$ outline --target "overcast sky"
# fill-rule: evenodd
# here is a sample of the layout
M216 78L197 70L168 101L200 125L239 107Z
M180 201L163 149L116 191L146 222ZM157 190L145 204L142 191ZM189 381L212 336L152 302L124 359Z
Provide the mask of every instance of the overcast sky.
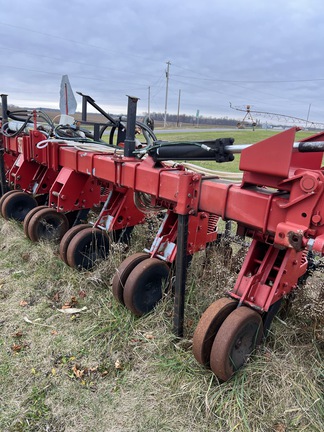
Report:
M204 116L225 116L239 118L245 115L230 108L230 104L242 108L250 103L252 110L272 112L304 118L324 123L324 56L323 52L324 30L324 0L126 0L119 1L103 0L28 0L0 0L0 59L1 93L9 94L9 103L32 107L59 107L59 88L62 75L68 74L73 90L88 94L112 113L125 113L127 105L126 94L139 97L138 115L148 110L148 96L150 87L150 111L164 112L166 92L166 62L170 61L168 112L177 114L179 90L181 90L180 113L196 114L197 110ZM81 98L77 96L78 110L81 110ZM267 119L255 116L263 121Z

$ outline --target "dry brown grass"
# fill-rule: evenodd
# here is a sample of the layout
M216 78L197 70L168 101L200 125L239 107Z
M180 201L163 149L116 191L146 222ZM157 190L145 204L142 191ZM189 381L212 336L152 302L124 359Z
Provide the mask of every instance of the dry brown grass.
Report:
M235 245L232 259L224 258L227 248L211 251L207 261L203 252L195 256L188 274L185 338L179 342L172 334L172 299L169 293L152 313L138 320L112 298L111 280L116 268L125 256L125 252L117 247L109 259L92 272L79 273L69 268L58 259L56 246L46 244L31 244L23 235L22 228L17 224L0 220L0 330L0 407L0 430L9 432L42 431L58 432L161 431L255 431L259 432L321 431L324 418L323 393L323 349L322 318L319 314L323 305L321 275L316 271L306 285L300 288L286 319L276 319L266 344L232 380L221 385L211 372L197 364L191 352L191 338L202 311L214 300L222 296L228 287L232 286L244 251ZM136 228L136 240L128 254L142 249L152 234L146 226ZM77 307L87 307L87 311L68 317L56 310L73 298ZM26 316L33 324L23 321Z

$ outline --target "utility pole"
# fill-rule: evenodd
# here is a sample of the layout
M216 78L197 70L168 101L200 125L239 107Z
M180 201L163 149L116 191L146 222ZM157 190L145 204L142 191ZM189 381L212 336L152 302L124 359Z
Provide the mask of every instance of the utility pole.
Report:
M168 96L168 92L169 74L169 68L171 64L171 62L169 61L165 64L167 64L166 77L166 88L165 105L164 123L164 129L166 126L167 108Z
M179 118L180 106L181 90L180 88L179 90L178 102L178 106L177 121L177 127L179 127Z
M148 117L150 117L150 85L148 88Z
M305 128L307 128L309 118L311 106L313 104L309 104L309 107L307 117Z

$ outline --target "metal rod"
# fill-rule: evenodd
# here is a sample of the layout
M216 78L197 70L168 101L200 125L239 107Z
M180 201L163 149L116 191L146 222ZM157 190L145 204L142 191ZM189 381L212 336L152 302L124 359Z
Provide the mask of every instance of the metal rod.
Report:
M8 95L4 94L1 94L2 112L2 124L8 122L8 108L7 99Z
M174 312L174 324L173 331L177 337L183 337L184 318L185 300L185 291L187 268L187 247L188 227L188 223L189 215L180 215L179 213L178 217L177 240L176 272L175 287Z
M4 148L0 148L0 196L1 196L9 190L6 180L5 170L4 161Z
M82 121L85 122L87 121L87 97L84 95L82 95Z
M324 142L320 141L315 141L313 142L309 141L307 142L294 142L293 149L297 150L300 152L323 152L324 150ZM237 145L225 146L225 150L234 154L240 153L245 149L255 144L246 144L244 145Z
M87 106L87 102L88 103L107 119L113 123L116 127L117 125L117 121L110 115L106 112L98 105L95 102L90 96L82 94L81 92L75 92L78 94L82 96L82 121L86 121ZM83 111L85 114L85 120L83 117Z
M225 223L225 233L224 231L225 237L229 238L228 237L230 236L232 227L232 221L228 220L226 220Z
M137 104L138 98L136 97L128 96L128 104L127 119L126 136L124 148L124 157L133 157L135 150L135 134L136 118L136 114Z

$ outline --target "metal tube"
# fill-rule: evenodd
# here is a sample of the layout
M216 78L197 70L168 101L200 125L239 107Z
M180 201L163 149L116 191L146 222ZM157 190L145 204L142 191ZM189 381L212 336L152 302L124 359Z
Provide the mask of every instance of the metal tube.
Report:
M177 337L183 337L184 318L185 300L185 291L187 268L187 245L188 229L188 225L189 215L180 215L179 213L178 217L177 240L176 270L175 288L174 311L174 324L173 331Z
M6 180L5 170L4 161L4 148L0 148L0 196L4 195L9 189Z
M1 94L2 112L2 124L8 122L8 111L7 96L9 95L3 94Z
M95 102L90 96L82 94L81 92L75 92L78 94L82 96L82 121L86 121L87 115L87 103L88 103L93 107L101 114L110 121L113 125L117 126L117 121L111 115L107 113L101 108Z
M87 121L87 97L84 95L82 95L82 121L85 122Z
M314 141L315 142L308 141L310 142L294 142L293 147L293 149L297 150L300 152L323 152L324 150L324 142L320 141L316 142ZM244 145L235 145L225 146L225 150L231 153L236 154L240 153L245 149L255 144L246 144Z
M294 143L294 148L298 148L298 151L301 152L323 152L324 150L324 142L315 142L309 141L307 142L298 142Z
M133 157L135 149L135 134L136 118L136 114L137 104L138 98L130 96L128 96L128 102L127 119L126 136L124 148L124 157Z

